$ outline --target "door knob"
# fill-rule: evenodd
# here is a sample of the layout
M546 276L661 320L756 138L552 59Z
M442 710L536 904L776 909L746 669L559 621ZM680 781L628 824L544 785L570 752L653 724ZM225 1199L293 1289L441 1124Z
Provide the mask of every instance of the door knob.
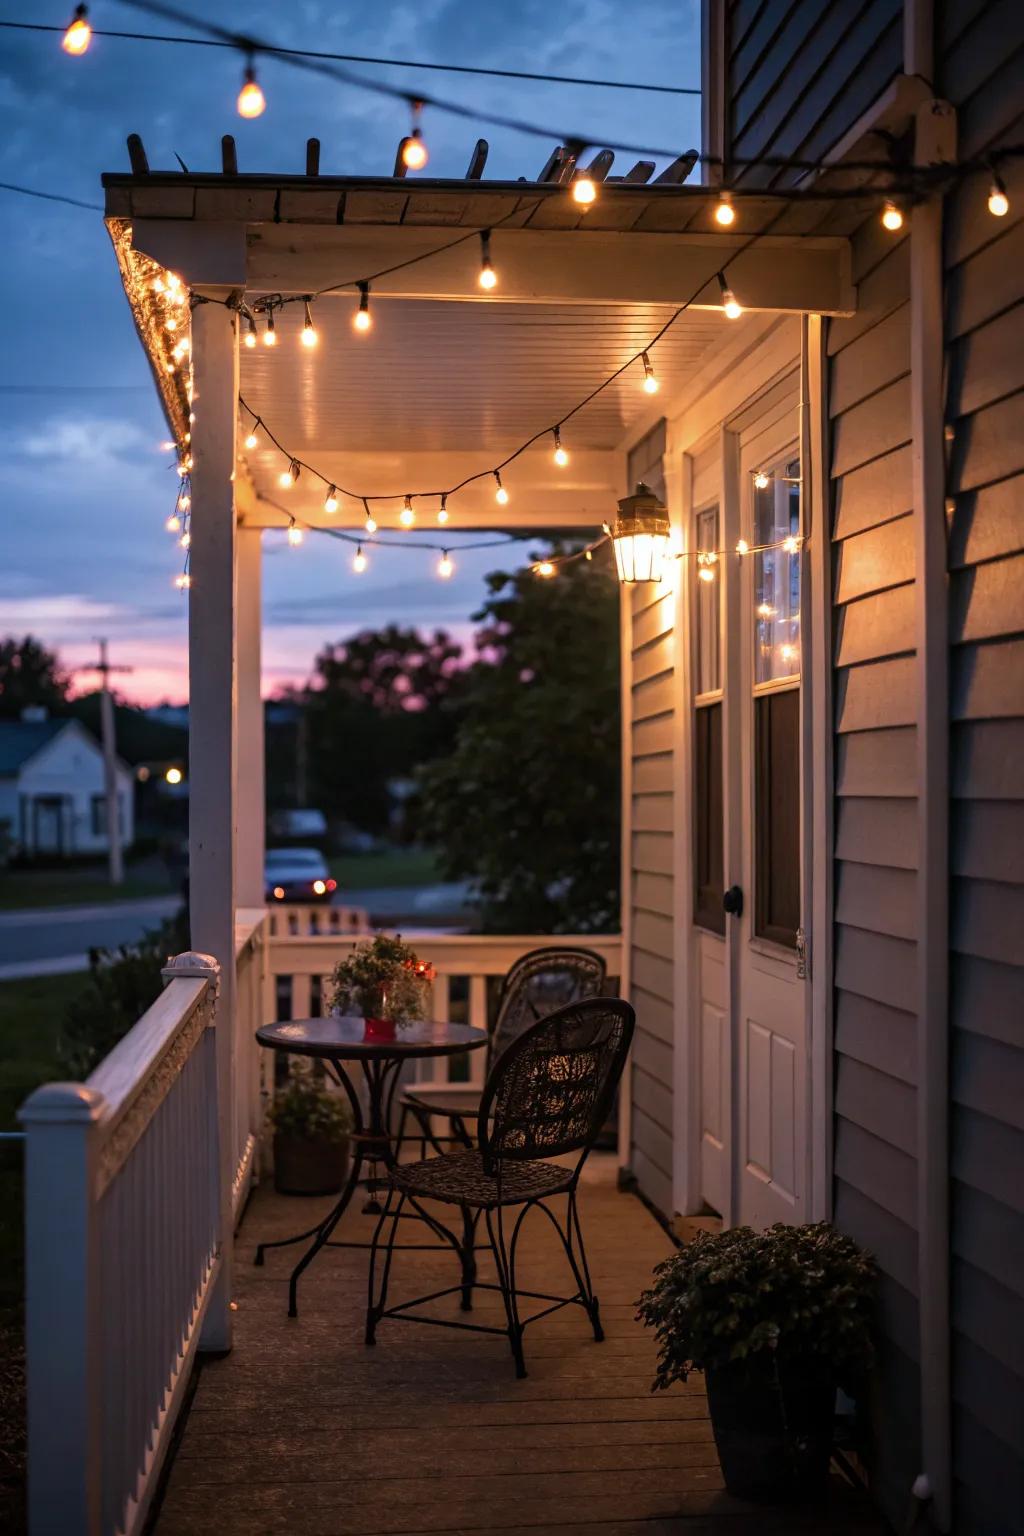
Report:
M736 917L741 916L743 909L743 891L738 885L733 885L723 893L723 907L726 913Z

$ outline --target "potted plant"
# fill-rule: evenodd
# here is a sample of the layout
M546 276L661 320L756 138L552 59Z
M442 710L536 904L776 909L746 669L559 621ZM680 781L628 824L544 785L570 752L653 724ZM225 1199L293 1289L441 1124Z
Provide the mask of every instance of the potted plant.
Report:
M308 1073L294 1073L283 1091L276 1096L269 1111L269 1117L274 1130L273 1145L275 1190L280 1193L294 1195L323 1195L339 1192L348 1174L350 1133L353 1127L350 1106L337 1095L329 1092Z
M430 983L435 977L434 968L398 937L377 934L374 939L357 944L346 958L338 963L330 979L329 1005L336 1014L361 1016L365 1020L367 1032L383 1038L394 1033L396 1028L424 1017Z
M654 1270L654 1283L638 1302L638 1318L656 1330L659 1356L653 1391L687 1379L690 1370L704 1371L714 1436L727 1489L739 1498L775 1500L805 1498L823 1489L828 1471L837 1385L851 1386L872 1362L873 1260L825 1222L800 1226L777 1224L759 1233L746 1226L717 1233L702 1232Z

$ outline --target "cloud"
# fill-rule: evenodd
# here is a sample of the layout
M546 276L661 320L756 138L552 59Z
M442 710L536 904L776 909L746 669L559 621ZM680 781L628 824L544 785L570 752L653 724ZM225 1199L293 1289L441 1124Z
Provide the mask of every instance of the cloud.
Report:
M27 457L52 461L72 460L97 465L115 460L131 459L137 465L140 453L152 454L152 441L137 424L128 420L91 417L61 417L49 420L24 440L22 450Z

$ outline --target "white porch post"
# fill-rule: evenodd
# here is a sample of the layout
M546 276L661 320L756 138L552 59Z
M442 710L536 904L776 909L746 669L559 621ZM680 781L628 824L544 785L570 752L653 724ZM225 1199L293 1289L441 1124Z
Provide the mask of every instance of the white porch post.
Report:
M189 875L191 940L194 950L213 955L221 964L221 986L216 1025L217 1089L220 1273L203 1326L201 1348L221 1352L231 1346L231 1320L234 1146L235 947L236 745L236 523L234 486L238 377L236 313L218 303L199 303L192 314L192 344L195 420L192 431L191 591L189 633L190 707L190 802Z
M261 690L261 529L240 525L237 530L237 648L238 684L237 707L237 823L239 830L236 865L237 901L241 907L258 907L264 904L265 794L264 719Z

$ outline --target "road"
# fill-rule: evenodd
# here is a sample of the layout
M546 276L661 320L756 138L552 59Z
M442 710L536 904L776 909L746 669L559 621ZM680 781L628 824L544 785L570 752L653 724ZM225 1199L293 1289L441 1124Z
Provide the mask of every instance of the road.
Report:
M76 971L88 967L88 949L99 946L110 947L134 941L175 913L180 905L180 898L164 896L116 903L99 903L74 907L53 907L0 913L0 981L34 975Z

